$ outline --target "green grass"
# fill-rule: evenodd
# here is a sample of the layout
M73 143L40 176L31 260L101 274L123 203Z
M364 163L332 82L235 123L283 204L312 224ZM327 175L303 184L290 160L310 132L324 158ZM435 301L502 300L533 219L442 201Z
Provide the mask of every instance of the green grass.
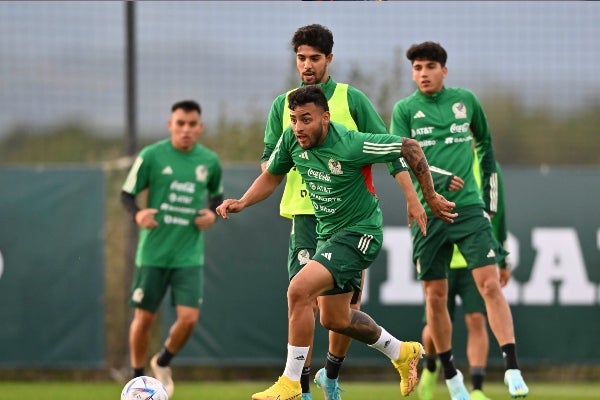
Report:
M0 381L0 400L120 400L121 383L100 383L48 382L32 381L22 382ZM181 382L176 384L176 392L172 400L249 400L252 393L262 390L271 384L270 382ZM566 382L556 383L538 383L534 382L529 384L530 388L530 394L526 400L573 400L598 399L600 395L600 382L588 383L570 383ZM344 391L342 400L378 400L401 399L397 383L389 382L368 383L354 382L347 382L342 385ZM505 387L495 382L488 382L485 386L485 393L494 400L510 399ZM439 384L437 388L435 399L448 400L449 396L443 385ZM313 385L313 400L323 400L323 393ZM408 399L418 400L417 394L412 394Z

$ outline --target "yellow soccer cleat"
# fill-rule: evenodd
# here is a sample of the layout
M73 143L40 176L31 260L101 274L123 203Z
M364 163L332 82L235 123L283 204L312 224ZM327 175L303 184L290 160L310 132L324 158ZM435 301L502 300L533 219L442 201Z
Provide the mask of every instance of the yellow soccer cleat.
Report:
M302 390L299 381L293 381L285 376L280 376L278 380L270 387L264 391L256 393L252 395L252 400L299 400L302 395Z
M401 376L400 388L402 396L408 396L413 390L418 382L417 367L419 360L423 357L424 351L423 346L417 342L401 342L400 357L396 360L391 361L394 366Z

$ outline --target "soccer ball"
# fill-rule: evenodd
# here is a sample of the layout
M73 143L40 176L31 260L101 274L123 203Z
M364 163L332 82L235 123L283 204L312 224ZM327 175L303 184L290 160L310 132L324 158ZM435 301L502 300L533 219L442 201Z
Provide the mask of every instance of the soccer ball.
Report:
M121 393L121 400L169 400L165 386L158 380L152 377L146 376L141 376L132 379L125 385Z

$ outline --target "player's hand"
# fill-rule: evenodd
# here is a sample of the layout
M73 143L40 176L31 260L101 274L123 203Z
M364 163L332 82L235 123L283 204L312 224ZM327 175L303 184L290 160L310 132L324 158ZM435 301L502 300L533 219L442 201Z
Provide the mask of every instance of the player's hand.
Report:
M147 208L141 210L136 213L135 217L135 221L139 226L143 228L150 229L154 228L158 226L158 222L154 219L154 215L158 212L158 209L152 208Z
M216 208L217 215L218 215L225 219L229 219L229 213L239 213L245 208L243 204L240 200L234 199L225 199L223 203Z
M215 223L217 219L217 215L211 210L207 208L198 211L196 216L194 220L194 223L197 228L201 230L205 230L211 227Z
M421 201L415 200L417 201L407 201L407 208L408 226L412 227L413 223L416 221L423 235L426 235L427 215L425 209L420 202Z
M499 275L500 285L501 287L505 287L510 279L511 275L511 271L509 267L505 268L500 268L499 271Z
M450 202L441 195L437 193L433 194L435 195L426 200L434 216L444 221L445 222L452 223L458 214L452 212L455 206L455 202Z
M451 191L457 191L461 190L464 186L464 180L458 176L454 175L450 181L448 185L448 190Z

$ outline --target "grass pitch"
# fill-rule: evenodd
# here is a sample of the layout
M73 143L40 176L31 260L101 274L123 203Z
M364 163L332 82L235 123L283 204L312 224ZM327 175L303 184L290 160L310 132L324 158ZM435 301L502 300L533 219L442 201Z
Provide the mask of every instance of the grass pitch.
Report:
M7 381L0 381L0 400L120 400L120 394L123 384L112 382L101 383L97 382L86 383L76 382L26 381L21 382ZM176 382L176 389L172 400L249 400L252 394L263 390L273 382L258 382ZM530 389L528 400L583 400L600 399L600 382L583 383L579 382L528 382ZM404 399L399 392L398 382L379 382L375 383L359 382L348 382L341 385L344 391L342 396L344 400L375 400ZM506 389L501 383L489 382L484 385L485 393L494 400L511 399ZM444 385L440 383L437 388L435 399L448 400L449 396ZM323 394L316 386L312 384L313 400L323 400ZM418 400L418 396L414 393L406 399Z

